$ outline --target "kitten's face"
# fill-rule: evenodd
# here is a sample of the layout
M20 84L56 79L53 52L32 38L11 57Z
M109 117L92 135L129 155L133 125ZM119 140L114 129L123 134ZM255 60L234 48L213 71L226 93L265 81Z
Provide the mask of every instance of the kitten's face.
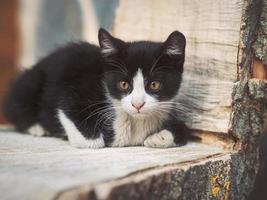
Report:
M105 83L109 97L115 104L115 106L121 108L131 115L136 117L165 112L172 107L171 106L170 102L177 94L181 81L181 77L183 70L185 43L185 39L183 35L176 31L172 33L164 43L146 42L140 42L126 43L111 36L109 33L102 29L99 30L99 42L106 61L105 76Z

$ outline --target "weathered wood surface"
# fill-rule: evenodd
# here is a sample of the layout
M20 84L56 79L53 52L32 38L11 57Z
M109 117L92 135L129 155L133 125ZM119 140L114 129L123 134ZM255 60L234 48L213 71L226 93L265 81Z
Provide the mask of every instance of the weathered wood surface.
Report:
M231 1L227 0L210 0L196 1L168 0L164 1L160 0L137 0L131 1L121 0L117 11L113 31L116 36L126 40L147 40L164 41L172 31L178 30L185 34L187 41L184 81L179 99L189 107L189 124L192 128L209 131L227 133L230 118L231 96L234 81L237 79L237 59L242 11L243 1L239 0L235 0Z
M119 180L121 178L140 173L140 180L144 178L142 172L157 174L157 170L162 173L167 169L174 169L182 173L194 165L202 165L207 162L214 162L220 158L228 160L230 159L229 151L224 150L217 147L202 144L192 143L182 147L166 149L156 149L141 147L111 148L107 148L95 150L91 149L77 149L70 146L67 141L53 138L42 138L7 132L0 132L0 189L1 199L8 200L18 199L23 200L53 199L57 196L70 194L64 194L64 191L80 186L85 186L96 193L100 197L108 196L109 193L115 185L119 185L120 181L116 184L105 184L105 182ZM206 158L218 158L213 160Z
M255 52L255 56L262 61L262 62L266 67L267 70L267 1L265 0L261 0L263 1L257 1L261 4L259 8L258 12L260 15L260 19L258 24L257 38L254 44L253 45L253 49ZM267 78L266 76L265 78Z
M89 186L85 186L66 191L59 195L58 200L84 199L97 199L120 200L134 200L138 199L143 200L151 199L170 200L175 200L179 199L188 200L194 200L211 199L215 200L230 199L231 191L231 158L229 153L224 155L221 155L191 162L168 165L163 167L154 168L135 173L117 180L113 180L103 184L98 184L94 189Z
M236 149L240 150L236 156L232 156L233 162L233 169L232 174L236 177L233 180L232 185L233 197L236 199L248 199L248 195L252 190L257 172L259 168L259 144L260 138L263 128L263 124L264 102L266 102L266 94L267 82L259 79L251 79L253 76L253 68L255 68L258 63L253 62L256 51L260 52L264 52L264 49L260 49L262 45L254 45L256 41L264 41L264 34L261 34L261 24L266 22L262 21L261 17L264 0L245 0L244 3L245 3L242 14L240 33L240 41L238 59L238 80L235 84L232 99L233 99L232 106L232 110L230 126L230 133L237 139Z

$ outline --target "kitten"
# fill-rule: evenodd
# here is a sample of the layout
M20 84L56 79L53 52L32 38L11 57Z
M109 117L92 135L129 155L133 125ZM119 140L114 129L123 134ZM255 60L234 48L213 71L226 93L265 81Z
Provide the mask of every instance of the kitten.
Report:
M100 48L85 42L70 44L57 50L43 59L30 69L25 71L14 80L5 103L4 112L8 120L21 132L28 132L34 135L47 135L59 137L66 135L71 145L80 148L100 148L105 146L120 147L124 146L141 145L149 147L167 148L185 144L190 132L183 122L179 121L179 116L176 112L175 98L178 92L182 78L186 41L184 35L176 30L170 34L166 41L162 43L145 41L133 42L125 42L112 36L103 29L99 29L99 40Z

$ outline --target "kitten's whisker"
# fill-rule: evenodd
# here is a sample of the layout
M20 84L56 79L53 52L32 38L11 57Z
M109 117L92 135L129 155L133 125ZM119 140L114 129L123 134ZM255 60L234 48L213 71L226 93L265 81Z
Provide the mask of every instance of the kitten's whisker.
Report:
M94 128L94 132L95 132L99 125L103 124L104 125L105 125L105 121L109 120L111 118L115 117L112 112L111 114L108 110L106 113L102 114L96 122Z
M110 61L106 61L106 64L116 67L121 70L124 74L127 74L128 72L127 68L121 63L117 61L113 60L108 60Z
M99 124L100 126L102 119L103 121L104 116L110 111L106 111L106 113L103 113L103 110L102 113L99 117L95 123L94 132L95 132L97 127L98 127ZM116 117L114 115L110 117ZM99 114L100 114L100 112L96 113Z
M175 107L163 107L161 106L162 109L174 110L180 113L188 113L189 111L190 110L184 109L183 109Z
M94 106L96 106L100 104L107 104L109 103L102 101L104 102L102 102L91 104L87 106L78 113L81 113L90 108Z
M106 110L113 110L116 108L112 106L104 106L96 109L88 116L81 122L82 124L85 120L86 121L92 117L96 115L101 114L101 112L104 112Z
M155 68L156 69L152 72L155 73L160 70L166 68L167 69L171 69L171 67L169 66L157 66L159 67Z
M117 68L122 71L122 72L127 73L127 72L124 66L116 64L117 63L110 62L105 63L107 64Z
M106 108L107 107L109 106L104 106L99 108L98 108L92 111L91 114L86 118L89 118L94 115L96 114L94 113L98 113L97 112L102 110Z
M170 115L175 118L177 118L177 116L170 112L169 111L169 110L162 109L158 109L154 111L154 113L160 116L160 114L161 116L163 112L164 113Z
M150 71L150 74L152 74L158 62L163 55L162 53L156 60L153 64Z
M191 112L188 110L188 109L176 107L177 106L167 105L162 106L164 105L160 105L158 109L161 109L168 110L168 112L173 113L171 112L172 110L177 112L177 114L186 114Z
M114 122L109 120L116 117L115 116L113 113L108 113L110 112L104 114L106 115L103 115L107 118L103 121L103 125L111 126L113 123ZM108 121L110 123L105 123Z
M165 109L159 108L158 111L163 112L173 117L173 118L177 119L182 116L179 115L179 112L170 112L170 110L169 109Z
M167 104L158 104L161 106L174 106L188 109L189 107L182 104L169 104L165 103Z
M121 71L116 70L112 70L110 71L104 72L104 74L113 74L111 73L117 74L115 73L120 74L126 75L125 74L125 73Z
M159 102L160 105L167 105L176 106L178 108L182 108L189 111L193 109L186 104L177 102Z

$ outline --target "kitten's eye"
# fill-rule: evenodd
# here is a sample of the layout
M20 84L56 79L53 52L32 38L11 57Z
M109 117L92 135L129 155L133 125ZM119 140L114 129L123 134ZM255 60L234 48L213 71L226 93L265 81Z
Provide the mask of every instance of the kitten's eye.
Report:
M128 90L130 85L129 84L128 82L124 81L120 81L118 84L118 88L123 91L127 91Z
M161 87L161 83L158 81L154 81L150 83L150 89L156 91L158 91Z

